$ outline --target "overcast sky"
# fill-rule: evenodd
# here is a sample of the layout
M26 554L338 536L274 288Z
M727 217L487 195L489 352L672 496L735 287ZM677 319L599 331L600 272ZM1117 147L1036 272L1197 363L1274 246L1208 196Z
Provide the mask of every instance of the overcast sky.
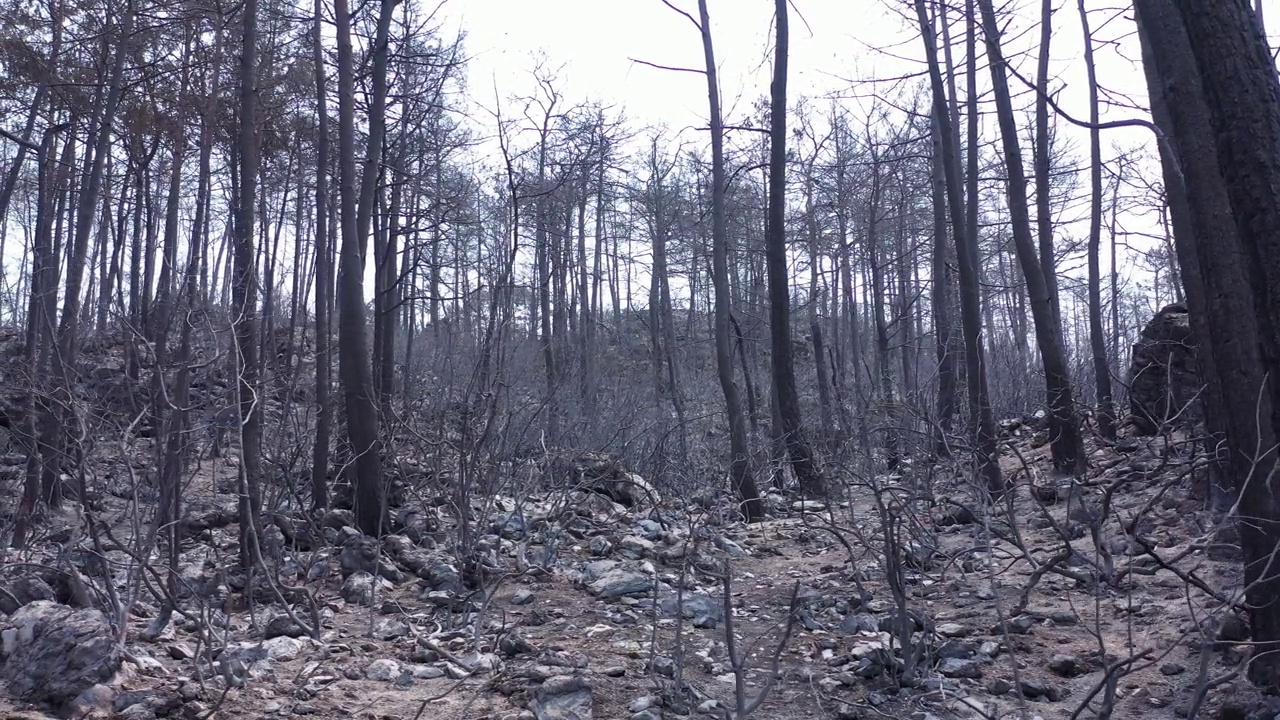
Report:
M703 62L699 34L690 22L658 0L445 0L446 27L465 30L469 57L469 98L483 108L492 108L496 97L503 100L532 92L531 70L539 56L557 72L558 87L568 102L599 100L623 110L633 126L664 124L701 143L707 117L705 79L699 74L659 70L634 63L634 59L667 66L701 69ZM909 0L792 0L789 98L839 96L856 117L865 115L872 95L891 90L892 79L923 72L923 51ZM768 91L772 67L772 0L708 0L727 123L739 122ZM1145 105L1145 87L1132 15L1125 0L1084 0L1089 9L1100 82L1117 104L1103 107L1103 121L1146 116L1127 104ZM1053 87L1063 110L1083 120L1088 116L1082 37L1077 0L1054 0ZM1040 0L1009 0L1015 14L1003 37L1007 57L1037 49ZM1129 128L1104 132L1104 160L1139 144L1154 149L1149 131ZM1078 160L1086 161L1087 131L1059 123L1063 137L1075 144ZM1121 221L1132 231L1158 232L1153 213ZM1264 10L1273 28L1280 28L1280 0L1264 0ZM1035 73L1035 57L1023 56L1015 64L1028 79ZM697 0L670 0L696 18ZM1059 231L1081 238L1087 230L1078 222ZM1159 166L1149 162L1143 173L1158 181ZM1026 90L1018 79L1009 79L1015 94ZM984 66L979 83L986 92L988 72ZM986 120L986 135L991 138L995 123ZM489 114L480 110L472 116L482 121ZM956 62L962 61L962 48L957 46Z

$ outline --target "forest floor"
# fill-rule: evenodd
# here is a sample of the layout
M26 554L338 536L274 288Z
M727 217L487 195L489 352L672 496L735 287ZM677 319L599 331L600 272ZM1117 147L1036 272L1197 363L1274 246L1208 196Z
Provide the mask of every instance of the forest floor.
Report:
M157 608L140 600L133 611L123 667L104 694L63 709L80 717L209 717L439 720L724 717L739 690L747 703L764 687L771 689L751 718L1185 718L1272 718L1280 709L1257 696L1243 677L1246 627L1232 605L1241 575L1234 539L1197 500L1186 500L1197 463L1180 437L1136 439L1093 450L1084 482L1054 481L1046 446L1035 431L1010 427L1001 466L1016 485L1007 512L971 511L972 488L949 466L849 486L846 501L826 506L771 497L770 519L753 525L722 522L702 504L667 501L656 507L625 507L597 493L560 490L475 507L483 570L479 591L464 588L446 553L452 525L430 501L421 512L437 514L430 531L371 541L347 526L350 514L329 512L321 538L287 540L272 528L263 547L299 620L322 619L317 641L284 614L275 589L228 572L235 564L235 457L207 461L188 495L181 573L192 619L177 618L154 642L138 640ZM2 581L11 584L24 562L52 566L58 523L74 524L70 515L49 521L42 550L6 563ZM44 718L46 709L0 694L0 718ZM123 538L129 525L124 500L108 498ZM724 569L732 577L730 623L725 623ZM313 595L315 616L302 595L285 587L306 585ZM725 628L731 625L739 668L729 658ZM108 547L108 556L127 567L129 558Z

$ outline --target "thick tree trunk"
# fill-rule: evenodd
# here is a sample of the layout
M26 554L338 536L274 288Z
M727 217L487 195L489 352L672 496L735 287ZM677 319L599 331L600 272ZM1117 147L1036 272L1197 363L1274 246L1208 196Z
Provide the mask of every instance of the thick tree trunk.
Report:
M364 259L371 222L385 122L387 47L393 0L383 0L374 43L373 83L374 91L369 112L369 135L363 171L357 193L354 69L351 35L351 16L348 0L334 0L337 36L339 89L339 155L341 244L337 301L339 320L339 372L344 395L348 439L354 456L354 494L356 518L361 530L370 535L381 534L386 513L381 476L381 450L377 412L373 390L364 298Z
M1280 434L1280 276L1280 201L1274 191L1280 184L1280 83L1257 15L1246 0L1175 0L1198 71L1209 131L1198 137L1216 139L1218 178L1224 183L1240 244L1210 245L1212 235L1197 235L1194 242L1208 251L1199 253L1202 273L1209 274L1205 264L1216 259L1239 266L1245 273L1258 326L1250 337L1244 312L1225 322L1218 332L1230 328L1231 339L1213 337L1214 361L1223 380L1231 370L1252 371L1253 375L1235 375L1223 385L1223 411L1229 422L1246 425L1228 430L1228 446L1235 454L1239 492L1239 525L1245 558L1245 582L1254 646L1249 678L1271 692L1280 692L1280 569L1274 566L1275 547L1280 543L1280 504L1273 489L1274 441ZM1179 123L1176 113L1189 113L1195 98L1179 97L1165 107L1173 114L1174 136L1179 142L1192 143L1190 122ZM1191 177L1188 167L1206 156L1192 157L1191 146L1177 147L1186 179L1186 194L1193 203L1205 189ZM1209 291L1226 294L1237 304L1244 304L1240 285L1218 285L1205 278ZM1169 37L1148 36L1151 56L1169 50ZM1164 88L1186 87L1169 74L1159 72ZM1249 437L1247 424L1256 416L1259 420L1254 437ZM1253 369L1251 347L1256 348L1261 365ZM1153 7L1144 20L1154 20L1163 7ZM1175 67L1176 58L1167 58L1161 69Z

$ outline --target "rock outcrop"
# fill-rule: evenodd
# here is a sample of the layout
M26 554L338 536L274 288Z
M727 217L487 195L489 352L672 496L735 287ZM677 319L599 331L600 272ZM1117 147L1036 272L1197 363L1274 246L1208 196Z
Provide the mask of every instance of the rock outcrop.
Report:
M120 668L122 656L109 625L102 613L94 609L77 609L45 600L37 600L22 607L0 627L0 675L12 695L30 702L62 705L96 684L108 681Z
M1203 420L1199 397L1201 384L1198 374L1195 349L1186 307L1180 303L1163 307L1145 327L1139 341L1133 347L1130 371L1130 422L1139 434L1154 435L1169 427L1193 425Z

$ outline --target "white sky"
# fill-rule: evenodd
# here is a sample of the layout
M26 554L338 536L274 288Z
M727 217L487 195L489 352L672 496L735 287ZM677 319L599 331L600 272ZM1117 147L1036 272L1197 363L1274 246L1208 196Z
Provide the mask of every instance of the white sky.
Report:
M631 58L672 66L702 67L701 43L693 26L658 0L447 0L444 11L454 27L463 26L469 38L471 97L491 105L495 83L501 97L527 92L533 56L544 52L551 67L564 67L560 75L566 95L574 99L596 98L625 105L629 117L643 124L664 122L676 128L706 123L705 81L700 75L669 72L635 65ZM898 12L912 10L906 0L792 0L790 97L848 91L852 80L892 77L921 70L922 49L914 30L913 13L905 24ZM767 0L709 0L727 122L749 109L751 101L766 94L771 69L773 1ZM1056 0L1054 54L1056 69L1066 72L1079 67L1080 33L1074 0ZM1104 50L1099 59L1104 83L1130 92L1142 90L1140 68ZM1030 26L1040 5L1034 0L1015 0L1023 15L1009 33L1015 36ZM1133 30L1127 15L1096 33L1108 39ZM674 4L696 16L696 0L673 0ZM1096 28L1109 15L1101 9L1091 14ZM1031 47L1037 38L1026 36L1013 45ZM1107 7L1117 3L1087 0L1090 6ZM1136 42L1128 42L1133 58L1137 57ZM1073 104L1083 114L1083 102Z
M707 99L702 75L664 71L634 64L631 58L669 66L701 68L703 63L699 36L692 24L657 0L450 0L445 12L468 33L467 46L473 59L470 71L472 96L491 103L495 82L501 95L518 94L527 90L532 57L544 51L552 68L563 66L561 75L567 95L577 99L593 98L624 105L630 118L641 123L666 123L675 128L705 124ZM813 28L812 34L798 16L792 21L791 95L816 94L847 85L831 75L852 75L855 55L867 55L852 32L876 29L875 35L897 32L900 24L886 13L880 2L819 2L798 0L798 7ZM727 118L748 109L752 100L766 92L771 63L773 3L766 0L710 0L710 10ZM675 0L675 4L697 17L695 0ZM848 10L860 4L866 7L861 13Z

